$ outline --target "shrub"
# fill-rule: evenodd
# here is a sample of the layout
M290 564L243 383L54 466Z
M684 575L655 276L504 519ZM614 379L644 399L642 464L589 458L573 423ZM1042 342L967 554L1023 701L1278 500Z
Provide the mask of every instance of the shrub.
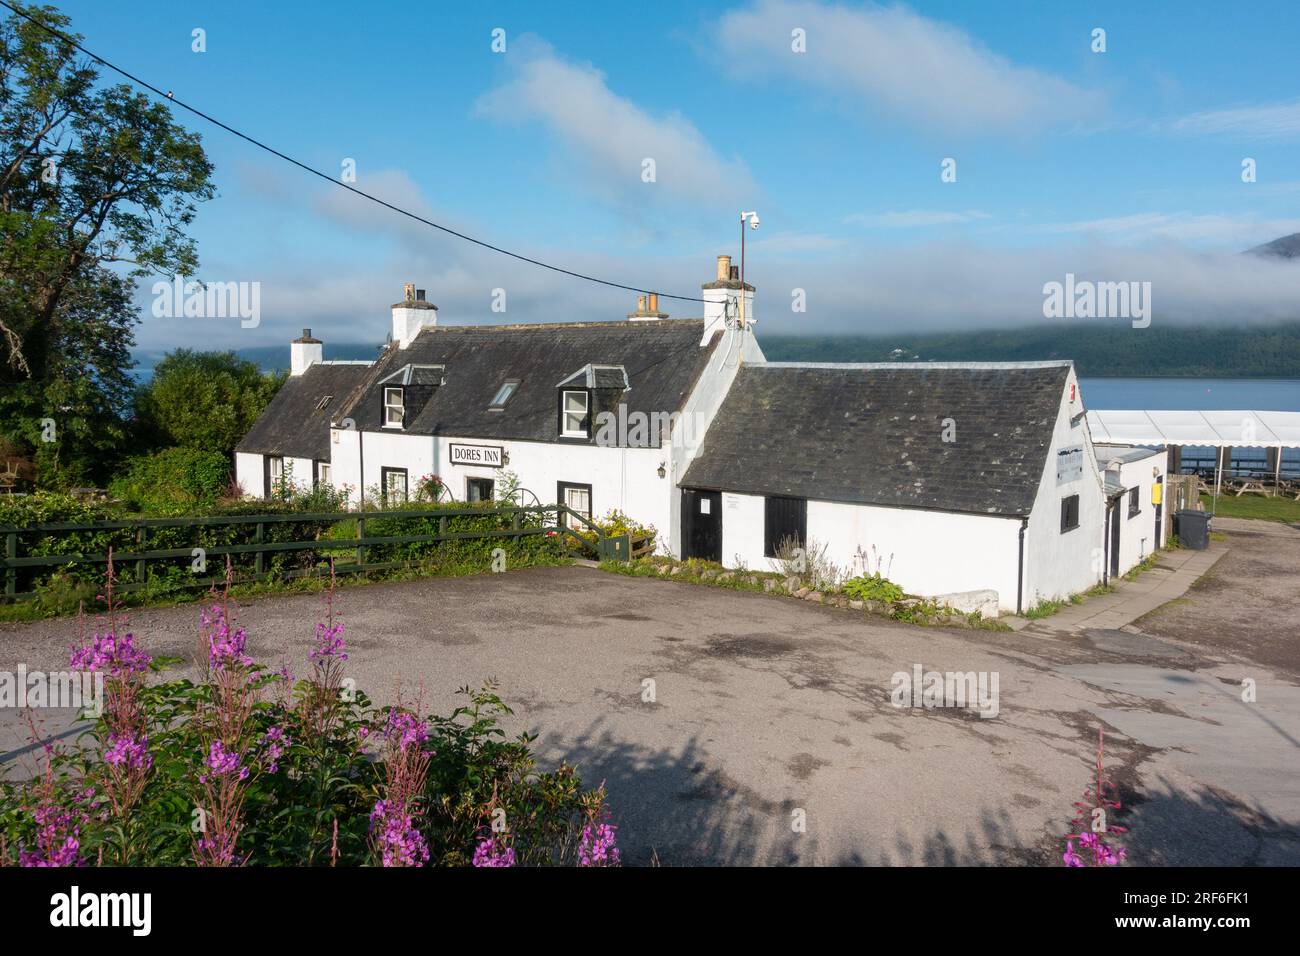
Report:
M898 585L877 573L853 577L843 584L842 591L848 597L859 600L868 600L886 603L894 603L902 600L905 596L904 590Z
M617 509L612 509L602 517L592 521L592 525L607 537L617 537L630 534L633 538L650 537L652 546L658 531L651 525L644 525L636 521ZM597 540L597 533L585 524L575 522L574 530L581 537L594 547Z
M616 860L603 789L585 790L574 767L538 771L527 734L507 740L498 719L510 713L490 682L477 690L461 689L468 702L447 716L421 716L418 703L378 708L344 680L348 654L331 587L312 645L304 642L305 676L297 680L287 667L272 673L247 655L247 632L237 623L227 594L215 594L201 615L202 679L149 682L172 661L151 659L116 612L110 567L102 632L72 654L71 667L101 673L105 683L103 712L77 740L47 749L46 765L34 781L0 786L0 864L47 865L425 865L480 865L489 859L536 865L596 865Z
M228 487L231 469L226 456L220 453L193 448L174 447L149 455L129 459L124 474L110 483L110 493L142 510L157 513L172 513L189 509L214 506Z

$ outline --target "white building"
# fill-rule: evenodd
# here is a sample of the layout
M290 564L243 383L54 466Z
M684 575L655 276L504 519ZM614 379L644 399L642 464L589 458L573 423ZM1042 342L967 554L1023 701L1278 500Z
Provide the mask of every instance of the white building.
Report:
M403 301L392 306L392 340L374 364L335 367L325 376L321 345L308 335L294 343L291 379L236 451L237 477L247 493L269 496L282 469L292 463L294 479L325 472L334 488L348 487L353 505L375 497L406 499L426 476L438 476L456 501L496 499L503 474L517 476L525 503L561 503L593 519L616 509L658 529L661 542L675 550L679 500L675 487L742 362L764 358L747 326L753 316L752 287L747 287L746 328L738 320L741 284L728 256L718 258L717 278L704 285L704 318L672 320L658 309L657 296L641 296L637 310L618 322L439 326L437 308L409 284Z
M1108 506L1103 533L1106 561L1106 578L1122 575L1163 544L1163 492L1168 456L1165 447L1150 448L1097 443L1094 447L1098 467L1102 473Z
M767 363L752 333L753 287L742 285L728 257L719 257L716 278L703 285L704 318L669 319L650 295L624 321L519 325L439 325L437 308L412 286L392 309L391 341L374 363L330 364L309 332L291 345L291 379L236 451L237 476L248 493L268 496L285 466L300 484L309 479L349 490L350 500L407 498L423 477L437 475L458 501L498 498L502 475L517 475L525 503L561 503L594 519L616 509L658 530L660 545L676 556L712 559L730 567L775 568L781 543L793 539L850 573L880 571L911 593L926 595L993 589L1002 610L1019 610L1085 590L1136 563L1157 544L1150 485L1164 476L1157 452L1093 448L1074 369L1070 362L826 364ZM1130 518L1131 489L1136 489L1138 509Z

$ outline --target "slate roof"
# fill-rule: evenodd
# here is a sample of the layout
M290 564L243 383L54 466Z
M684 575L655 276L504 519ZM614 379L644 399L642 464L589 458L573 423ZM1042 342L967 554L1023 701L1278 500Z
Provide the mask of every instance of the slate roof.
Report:
M743 366L680 484L691 488L981 514L1028 515L1044 470L1070 364L1062 363L1016 363L833 365L761 362ZM954 420L955 442L942 441L945 419Z
M236 447L236 451L281 456L325 460L330 458L330 423L351 393L369 374L371 367L367 364L344 364L314 363L301 375L288 378L254 425ZM317 406L326 395L333 396L325 408L317 410Z
M390 344L338 414L353 418L361 431L381 429L382 380L407 364L444 366L444 383L410 398L403 433L556 442L559 428L559 383L589 366L595 366L593 414L625 402L629 412L668 413L680 410L716 346L718 337L702 348L703 319L674 319L648 322L564 323L499 326L443 326L423 330L404 351ZM520 383L503 408L491 411L491 402L506 380ZM623 366L617 374L601 372L599 366ZM623 371L630 389L623 391Z

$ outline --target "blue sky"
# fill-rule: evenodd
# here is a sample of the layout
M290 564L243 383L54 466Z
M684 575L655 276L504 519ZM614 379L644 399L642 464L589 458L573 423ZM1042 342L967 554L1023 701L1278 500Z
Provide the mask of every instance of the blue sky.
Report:
M1041 323L1042 284L1070 271L1103 279L1153 281L1156 321L1256 321L1296 315L1297 269L1240 259L1239 250L1300 229L1300 89L1293 68L1300 4L953 2L900 5L748 2L702 10L695 4L373 3L70 1L61 4L90 49L251 134L326 171L356 160L357 186L501 246L628 284L695 296L717 253L738 254L738 211L757 208L763 226L751 235L746 275L756 286L760 332L847 333ZM202 207L196 226L204 280L261 282L262 321L144 319L141 348L277 345L308 325L329 342L381 341L403 280L428 289L444 323L613 319L632 309L634 295L577 282L476 250L365 204L178 110L178 119L200 133L215 165L220 197ZM506 314L489 311L497 288L507 290ZM695 304L665 302L673 315L698 315ZM193 28L206 30L206 53L191 51ZM943 159L956 159L956 182L941 182ZM1257 182L1241 181L1245 157L1256 162ZM807 312L791 311L794 289L804 289ZM643 159L655 159L655 182L642 181ZM1105 53L1091 50L1095 28L1105 29ZM506 52L492 51L494 29L505 30ZM803 30L805 53L791 50L794 30Z

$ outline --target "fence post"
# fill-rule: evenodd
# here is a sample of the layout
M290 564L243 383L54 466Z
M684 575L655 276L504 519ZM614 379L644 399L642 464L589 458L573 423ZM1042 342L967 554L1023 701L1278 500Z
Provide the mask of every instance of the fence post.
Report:
M517 532L520 530L520 521L519 512L516 510L512 512L512 529L515 533L512 538L512 542L515 548L518 549L520 542L520 537Z
M6 569L6 576L5 593L8 598L13 598L16 594L17 569L10 564ZM10 562L17 557L17 535L14 531L6 534L6 557Z
M261 576L264 572L264 552L259 549L255 553L255 576ZM255 543L261 545L264 541L264 522L257 522L255 532Z
M364 569L366 558L366 551L365 547L359 545L356 550L356 559L359 571ZM365 517L358 517L357 522L358 540L364 539L365 535Z
M144 590L147 596L147 574L146 561L142 558L138 558L136 562L136 576L137 586ZM146 549L147 538L146 533L146 526L141 525L137 530L136 539L136 544L137 552L142 554Z

